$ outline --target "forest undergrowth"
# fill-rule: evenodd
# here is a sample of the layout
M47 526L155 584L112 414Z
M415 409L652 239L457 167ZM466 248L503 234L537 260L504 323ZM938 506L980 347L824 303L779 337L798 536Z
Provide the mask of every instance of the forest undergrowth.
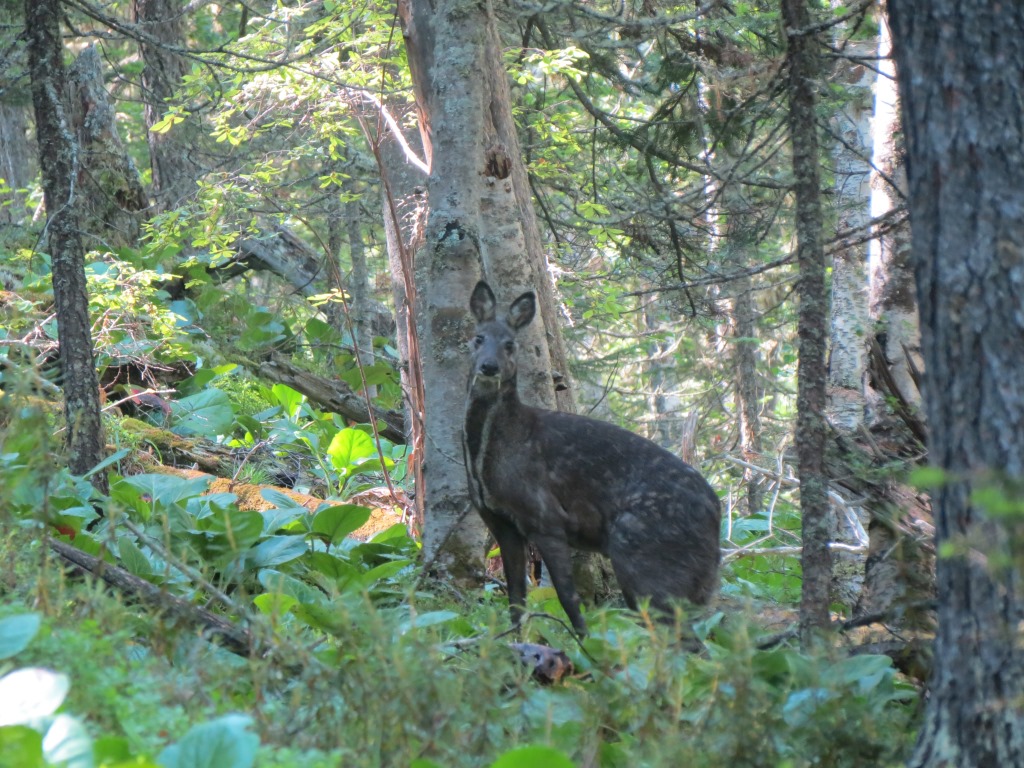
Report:
M691 654L680 648L679 630L613 607L588 611L592 634L580 643L566 629L551 589L534 589L522 639L566 652L574 670L553 685L539 683L512 643L503 592L496 587L467 591L421 577L417 542L401 530L387 529L364 543L348 535L366 517L353 505L327 505L315 513L281 505L266 513L240 511L222 494L203 496L188 480L143 474L114 480L109 498L98 498L86 481L67 476L47 450L52 421L33 405L14 406L8 396L5 412L0 548L0 764L14 766L445 766L882 766L899 764L909 748L918 716L918 695L883 656L807 655L784 644L762 651L757 646L767 633L756 617L767 605L738 598L735 570L726 570L727 603L694 624L706 650ZM230 652L197 627L69 567L48 543L52 537L73 543L196 608L205 608L245 632L251 652Z

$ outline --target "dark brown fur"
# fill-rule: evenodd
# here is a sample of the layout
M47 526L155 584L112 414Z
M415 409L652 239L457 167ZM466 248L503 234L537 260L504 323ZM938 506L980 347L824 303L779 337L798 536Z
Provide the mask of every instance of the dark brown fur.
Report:
M609 556L628 605L635 608L639 599L649 597L654 607L669 612L672 600L682 598L697 604L707 604L718 590L720 502L709 485L696 470L653 442L611 424L576 415L528 407L519 400L516 385L516 331L530 323L535 313L535 297L531 291L514 300L505 319L496 319L494 294L485 282L477 284L470 305L478 324L471 346L473 351L464 433L464 450L472 500L501 548L513 621L518 621L526 598L526 541L536 545L549 572L560 601L575 629L582 634L586 631L571 570L570 548L598 551Z

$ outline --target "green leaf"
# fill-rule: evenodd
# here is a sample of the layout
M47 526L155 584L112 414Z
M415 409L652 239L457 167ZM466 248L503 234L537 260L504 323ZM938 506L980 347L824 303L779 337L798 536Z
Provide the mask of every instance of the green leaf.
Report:
M295 578L272 569L265 569L260 571L258 578L260 583L268 593L278 593L289 596L297 600L302 605L322 603L324 596L322 592Z
M384 563L373 568L360 575L344 587L342 591L352 591L353 587L369 590L378 584L391 578L399 573L412 564L413 560L403 559Z
M150 132L160 134L168 132L174 125L185 121L184 116L178 114L168 113L165 117L153 124L150 128Z
M308 545L301 536L291 535L279 535L266 538L250 550L246 556L246 563L249 568L262 568L275 566L290 562L302 556L308 552Z
M910 474L909 479L910 483L915 487L921 489L934 489L943 487L948 480L947 474L942 468L931 466L923 466L914 469Z
M355 577L359 573L359 569L348 561L323 552L313 552L310 557L311 568L335 581L343 582Z
M491 768L576 768L571 760L560 751L550 747L538 745L531 745L513 749L503 754L492 764Z
M248 729L253 721L247 715L231 714L206 723L195 726L176 744L168 747L162 752L158 760L159 764L165 768L248 768L253 765L259 745L259 737Z
M42 734L33 729L26 726L14 726L0 727L0 765L4 768L43 768L47 765L43 755Z
M118 487L131 488L142 494L159 501L163 504L168 505L187 499L199 496L207 489L212 477L185 478L161 474L139 474L119 480L112 490L112 497Z
M41 618L40 613L25 613L0 619L0 660L12 657L24 649L36 634L40 626Z
M0 679L0 726L25 724L35 719L53 714L66 697L70 684L68 677L44 668L23 668L12 672Z
M234 407L227 393L215 388L210 388L196 394L171 403L172 413L175 421L172 432L182 435L199 435L212 437L229 432L234 422Z
M339 472L347 473L354 469L360 462L376 455L376 449L372 437L361 430L351 428L347 428L338 432L332 440L327 452L334 466Z
M334 545L340 543L344 538L367 522L371 514L371 510L362 506L347 504L329 507L318 511L312 520L312 532Z
M460 614L453 611L439 610L416 615L405 621L400 623L396 628L397 634L403 635L414 629L421 629L427 627L450 622L456 619L460 618Z
M253 602L259 611L265 615L278 616L286 613L299 604L297 599L291 596L278 592L264 593L253 598Z
M231 551L236 553L247 549L258 540L263 531L263 521L262 516L259 512L229 508L218 512L211 516L200 521L207 532L225 539L227 548Z
M153 570L150 562L146 556L136 544L130 539L126 537L121 537L118 542L118 551L119 557L125 569L138 576L143 578L147 578L152 574Z

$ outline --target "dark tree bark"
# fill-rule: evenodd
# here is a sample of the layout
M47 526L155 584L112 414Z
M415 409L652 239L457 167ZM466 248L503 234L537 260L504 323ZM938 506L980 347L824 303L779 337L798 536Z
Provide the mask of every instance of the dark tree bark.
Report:
M163 118L168 101L175 97L182 79L189 69L188 60L180 53L185 37L185 17L180 0L133 0L133 14L141 32L145 37L139 45L144 64L141 78L147 129ZM173 210L195 194L196 180L203 174L199 153L201 130L197 120L190 118L166 132L158 133L147 131L152 169L153 188L158 211Z
M829 625L829 589L831 577L827 483L823 465L827 431L825 419L826 391L826 346L828 327L828 302L825 283L825 261L822 240L822 212L820 196L819 149L815 111L816 105L815 85L820 72L817 62L817 42L810 30L810 20L805 0L782 0L782 14L786 32L789 74L789 121L793 160L800 304L798 323L799 347L796 443L801 491L803 584L800 612L801 641L806 646L817 631Z
M104 444L100 414L99 385L95 367L84 263L84 251L79 229L76 198L80 193L75 184L78 170L78 147L70 131L61 96L65 92L66 78L59 22L61 15L60 0L25 0L25 16L30 72L47 220L46 229L57 317L66 419L65 441L71 472L81 475L93 469L104 457ZM97 488L105 490L106 478L98 472L92 479Z
M993 3L981 0L888 0L906 134L913 258L921 319L930 461L944 472L944 482L932 492L936 527L939 619L931 693L911 766L1024 766L1024 645L1019 641L1024 612L1020 591L1023 545L1020 514L1024 473L1024 313L1024 50L1024 4L1013 2Z

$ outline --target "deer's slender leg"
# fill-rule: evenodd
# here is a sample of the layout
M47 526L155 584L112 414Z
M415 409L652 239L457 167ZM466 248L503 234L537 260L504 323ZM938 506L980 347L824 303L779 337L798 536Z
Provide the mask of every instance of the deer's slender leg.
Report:
M567 542L562 538L555 536L532 537L532 543L537 547L548 570L560 602L575 630L581 636L586 635L586 624L580 611L581 599L576 589L572 572L571 551Z
M525 603L526 589L526 541L512 522L500 514L488 511L480 513L500 548L507 585L510 615L513 624L520 624Z

